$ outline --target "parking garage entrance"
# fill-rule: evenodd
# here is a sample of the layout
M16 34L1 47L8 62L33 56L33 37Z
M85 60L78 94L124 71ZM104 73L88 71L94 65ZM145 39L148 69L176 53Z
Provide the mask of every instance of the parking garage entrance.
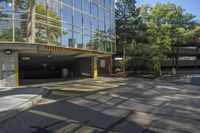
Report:
M97 78L98 72L98 64L101 64L101 71L102 71L111 65L105 65L106 61L102 58L101 58L100 62L104 62L105 66L98 62L99 57L103 57L110 56L104 53L86 50L82 50L55 46L44 45L22 44L14 44L16 45L8 44L3 45L0 48L0 57L1 55L0 64L0 87L13 87L21 85L34 84L41 83L54 82L58 80L65 80L78 77L88 77Z
M19 72L20 84L26 84L26 82L31 82L32 79L32 82L44 82L45 79L60 79L63 77L62 72L63 69L67 69L71 71L72 71L73 65L75 64L76 60L69 60L65 59L61 56L55 56L43 54L19 54Z
M89 77L92 75L91 70L92 57L82 57L77 55L79 54L69 55L53 52L48 52L46 53L41 53L37 54L31 53L19 53L19 73L20 85L43 83L54 81L68 80L81 77Z

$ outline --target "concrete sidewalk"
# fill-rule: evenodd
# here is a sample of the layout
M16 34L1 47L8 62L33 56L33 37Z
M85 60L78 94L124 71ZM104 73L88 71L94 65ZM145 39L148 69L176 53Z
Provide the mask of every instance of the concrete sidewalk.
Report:
M0 88L0 122L1 122L12 117L18 113L27 109L33 105L36 102L41 99L43 94L47 93L47 90L37 87L39 88Z

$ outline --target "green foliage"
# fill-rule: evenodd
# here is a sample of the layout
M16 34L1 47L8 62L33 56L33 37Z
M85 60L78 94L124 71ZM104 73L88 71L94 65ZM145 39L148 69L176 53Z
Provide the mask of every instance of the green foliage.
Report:
M10 0L0 0L0 2L10 2Z
M129 46L127 52L127 61L126 61L128 69L129 70L136 72L139 71L142 73L152 71L150 72L154 72L158 74L160 71L160 58L163 58L163 55L159 52L160 50L158 46L154 45L143 44L143 43L138 44L134 42L132 42Z
M29 6L30 5L29 0L15 0L15 6L14 4L15 9L17 9L26 10ZM13 2L10 0L0 0L0 2L4 2L11 3Z
M2 34L0 34L0 41L12 41L13 37L13 31L11 27L10 29L8 29L4 30ZM16 42L20 42L24 41L22 36L23 32L23 29L17 28L14 29L15 33L15 40Z
M148 41L151 45L153 43L158 45L162 45L161 50L165 51L166 50L167 50L173 45L183 44L186 43L187 38L186 34L188 31L189 28L190 30L193 26L194 28L195 21L193 20L194 16L191 14L185 14L183 9L180 7L170 3L166 4L161 4L157 3L152 7L145 5L140 8L142 15L144 15L143 21L146 22L148 37Z
M15 3L15 8L23 10L29 9L28 8L30 4L29 2L31 1L28 0L16 0Z
M12 32L12 28L8 29L7 29L3 31L0 35L0 41L12 41L13 37L11 36L13 35Z
M38 4L36 4L36 13L40 15L36 15L36 21L40 23L36 23L37 32L36 33L36 42L43 43L47 42L46 41L46 33L48 36L48 38L50 42L56 42L58 43L59 36L63 35L68 33L64 31L61 29L61 19L59 15L55 11L48 9L42 5ZM48 16L49 18L48 20L47 17L44 16ZM47 22L48 24L48 25L46 24Z
M123 70L125 70L125 66L130 65L131 61L130 60L126 58L126 59L121 60L117 62L117 66L118 66Z
M134 29L130 27L132 22L132 19L135 19L131 16L134 16L135 12L135 5L136 1L134 0L118 0L118 2L116 4L116 25L117 41L118 45L126 45L130 43L131 43L133 32L134 34Z
M137 9L133 9L125 15L121 15L124 8L128 5L122 0L119 7L119 12L117 9L117 26L119 26L117 29L118 43L122 44L124 39L126 43L126 57L129 61L124 61L126 66L126 70L140 71L142 72L147 71L156 72L158 75L160 72L160 61L164 59L165 53L171 49L175 45L180 45L187 44L189 40L193 40L193 42L199 43L200 29L194 20L195 17L191 14L185 13L182 8L171 3L163 4L158 3L151 7L150 5L143 5ZM125 21L125 29L123 29L123 16ZM127 31L124 35L123 30ZM133 0L131 1L135 4Z
M196 43L194 44L200 45L200 25L196 25L194 29L193 27L193 29L188 31L186 34L187 38L189 41L189 42Z

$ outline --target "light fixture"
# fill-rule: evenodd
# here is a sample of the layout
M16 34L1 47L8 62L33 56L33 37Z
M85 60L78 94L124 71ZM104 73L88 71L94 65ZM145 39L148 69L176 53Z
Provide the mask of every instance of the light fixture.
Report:
M12 6L12 3L8 3L8 6Z
M44 66L42 67L46 67L50 64L45 63L40 65Z
M30 60L32 58L28 57L23 57L20 59L25 60Z
M124 59L120 57L116 57L115 60L122 60Z
M12 50L10 49L6 49L5 51L4 49L4 54L7 55L11 55L12 54Z

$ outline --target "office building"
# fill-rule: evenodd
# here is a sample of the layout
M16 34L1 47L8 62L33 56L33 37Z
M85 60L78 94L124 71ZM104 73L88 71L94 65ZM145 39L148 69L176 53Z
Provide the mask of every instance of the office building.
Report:
M30 79L61 78L63 75L63 70L69 70L69 76L78 76L83 75L96 78L98 74L101 75L105 75L111 73L112 69L112 54L115 53L116 45L114 7L114 0L7 0L0 1L0 78L0 86L7 87L18 86L21 80Z

